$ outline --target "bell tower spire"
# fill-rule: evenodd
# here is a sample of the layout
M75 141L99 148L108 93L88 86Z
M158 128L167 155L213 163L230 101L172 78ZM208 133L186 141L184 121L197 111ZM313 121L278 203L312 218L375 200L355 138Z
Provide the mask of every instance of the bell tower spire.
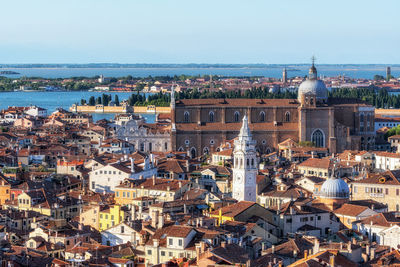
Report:
M239 133L238 138L234 142L234 150L233 155L234 159L233 174L233 193L232 197L240 201L251 201L256 202L257 193L256 190L256 178L258 171L257 165L258 167L256 148L255 150L256 141L252 139L252 135L248 123L248 118L246 114L243 118L242 126Z

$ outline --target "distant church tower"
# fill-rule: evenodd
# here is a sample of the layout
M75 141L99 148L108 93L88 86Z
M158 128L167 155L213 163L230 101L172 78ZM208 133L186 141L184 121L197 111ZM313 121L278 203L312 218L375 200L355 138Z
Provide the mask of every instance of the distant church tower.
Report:
M282 75L282 81L285 85L287 82L287 71L286 66L283 70Z
M389 81L391 77L391 68L389 65L386 69L386 80Z
M245 115L243 119L243 123L238 137L234 142L234 150L233 155L234 159L233 176L233 193L232 197L239 201L251 201L256 202L256 177L258 172L257 163L257 158L255 146L256 145L256 141L252 139L252 136L249 129L247 115Z

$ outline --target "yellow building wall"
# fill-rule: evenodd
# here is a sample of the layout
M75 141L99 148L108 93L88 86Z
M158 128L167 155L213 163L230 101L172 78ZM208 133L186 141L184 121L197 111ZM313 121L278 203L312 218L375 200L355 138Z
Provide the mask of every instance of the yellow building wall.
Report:
M114 205L109 208L108 212L100 212L99 215L99 227L100 231L106 230L107 229L122 222L124 219L124 215L125 217L124 211L121 210L121 206L119 205Z
M116 188L115 191L115 195L114 199L117 205L126 205L133 204L133 199L136 198L136 190L134 189L129 189L125 188L121 189L122 188Z
M0 187L0 205L4 204L7 200L10 200L10 192L11 186L9 185L3 185L1 186Z

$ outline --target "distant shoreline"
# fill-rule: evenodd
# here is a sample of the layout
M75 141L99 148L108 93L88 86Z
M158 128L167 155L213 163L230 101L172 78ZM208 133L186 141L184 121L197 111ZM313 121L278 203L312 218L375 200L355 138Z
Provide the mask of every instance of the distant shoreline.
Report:
M39 69L74 69L78 68L89 69L98 69L96 68L111 69L138 68L143 69L172 68L201 69L216 69L233 68L237 69L250 68L284 68L282 67L292 68L298 66L309 66L311 63L289 64L221 64L143 64L139 63L135 64L104 63L74 64L37 64L34 63L30 64L0 64L0 69L7 69L11 68L18 69L34 68ZM400 67L400 64L317 64L320 66L338 66L342 67L359 66L383 66Z

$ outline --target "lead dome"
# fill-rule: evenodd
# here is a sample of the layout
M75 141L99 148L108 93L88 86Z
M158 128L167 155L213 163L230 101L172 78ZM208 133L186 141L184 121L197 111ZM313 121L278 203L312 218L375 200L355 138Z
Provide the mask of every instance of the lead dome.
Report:
M345 199L349 198L349 188L347 184L343 179L339 178L328 178L322 185L320 193L320 197L324 198L337 199Z
M303 95L315 95L316 97L316 101L319 102L326 102L328 97L328 92L326 87L323 81L319 80L317 77L317 71L314 65L314 63L309 70L309 75L307 79L301 83L298 89L298 99L300 102L302 94Z

